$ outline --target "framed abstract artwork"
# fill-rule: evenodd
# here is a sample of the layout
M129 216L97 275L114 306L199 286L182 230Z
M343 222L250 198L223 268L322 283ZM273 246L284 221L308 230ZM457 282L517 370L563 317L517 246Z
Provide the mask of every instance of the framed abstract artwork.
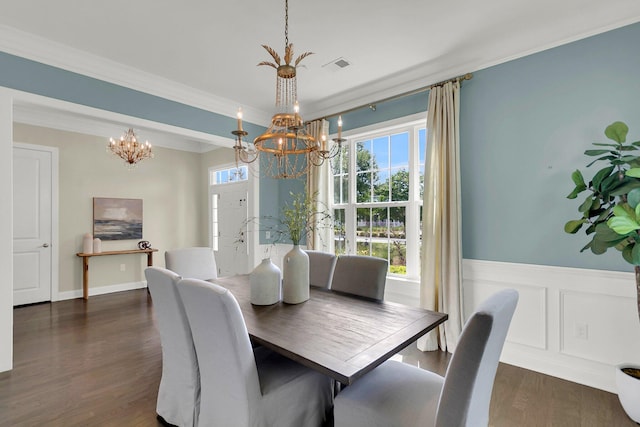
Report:
M103 240L129 240L142 238L143 220L143 206L142 199L102 198L93 197L93 237Z

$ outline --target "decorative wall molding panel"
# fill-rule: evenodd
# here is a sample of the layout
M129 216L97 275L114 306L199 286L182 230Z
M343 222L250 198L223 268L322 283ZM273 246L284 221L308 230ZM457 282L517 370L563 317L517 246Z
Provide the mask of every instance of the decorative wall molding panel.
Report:
M504 288L514 288L520 292L520 299L500 361L615 393L615 365L624 362L640 363L640 324L636 310L635 281L633 273L507 263L473 260L463 260L465 315L469 315L479 303L492 293Z

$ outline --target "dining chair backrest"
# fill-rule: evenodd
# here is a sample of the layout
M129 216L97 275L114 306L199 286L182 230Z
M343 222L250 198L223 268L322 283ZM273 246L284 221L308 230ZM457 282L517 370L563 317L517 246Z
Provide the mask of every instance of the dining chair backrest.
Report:
M388 427L392 425L400 427L430 426L441 427L479 427L488 425L490 400L499 359L518 300L518 294L516 290L508 289L496 293L481 304L465 324L444 377L419 367L393 360L386 361L337 394L334 404L334 426L339 427Z
M214 254L212 249L208 247L190 247L167 250L165 253L165 262L166 268L176 273L185 278L194 278L204 280L208 280L217 278L217 267Z
M200 425L207 426L213 425L226 426L248 426L253 421L260 418L255 414L259 410L261 394L258 375L253 352L248 333L240 308L235 298L227 289L215 284L195 279L183 279L177 286L186 308L197 352L203 360L200 365L200 372L202 388L201 395L202 402L199 418Z
M388 268L388 260L376 257L360 255L339 255L337 259L332 281L331 288L333 290L360 296L380 301L384 300L384 294L386 282L386 276Z
M436 427L456 426L488 426L490 400L499 360L510 324L518 302L518 292L512 289L506 289L492 295L480 305L465 324L457 346L447 369L436 417Z
M327 289L330 288L336 263L336 256L333 254L325 252L313 250L306 250L306 252L309 257L309 281L310 285Z
M181 426L195 426L197 422L200 398L200 382L197 358L186 312L176 286L181 277L169 270L157 267L150 267L145 270L148 288L151 295L162 347L162 375L158 392L156 411L165 421L171 424Z

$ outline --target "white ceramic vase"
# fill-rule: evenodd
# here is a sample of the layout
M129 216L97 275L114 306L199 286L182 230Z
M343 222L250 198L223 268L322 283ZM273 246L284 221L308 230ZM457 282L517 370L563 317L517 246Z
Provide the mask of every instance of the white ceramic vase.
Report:
M90 254L93 253L93 238L91 234L87 233L83 235L83 247L82 252L86 254Z
M631 368L640 369L640 366L635 366L630 364L616 365L616 380L618 395L620 402L628 416L636 423L640 423L640 379L635 378L627 374L622 371L623 368Z
M301 303L309 299L309 260L308 255L304 251L300 249L299 245L295 245L284 257L283 262L283 302L291 304L296 304Z
M101 245L101 239L97 238L94 238L93 241L93 253L100 253L102 252Z
M269 305L274 304L280 301L281 279L281 271L276 265L272 263L270 258L265 258L259 265L254 268L250 275L250 299L252 304L257 305Z

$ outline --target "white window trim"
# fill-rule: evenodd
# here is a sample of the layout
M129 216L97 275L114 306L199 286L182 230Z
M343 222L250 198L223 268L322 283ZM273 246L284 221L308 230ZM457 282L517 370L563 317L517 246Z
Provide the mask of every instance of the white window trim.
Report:
M333 204L333 198L334 186L333 173L330 180L331 209L345 209L345 228L348 232L345 237L347 253L354 254L356 249L355 212L350 215L347 209L351 205L356 208L380 207L377 203L356 203L356 179L351 179L356 167L355 145L354 140L364 140L373 138L377 136L393 134L394 132L406 130L413 133L413 141L418 141L418 132L421 127L426 127L426 112L411 115L350 130L342 133L348 139L349 149L349 199L347 204ZM410 187L412 191L410 201L388 202L384 205L404 206L406 210L406 230L417 230L420 222L419 213L422 202L418 194L419 190L418 173L419 161L418 144L414 143L409 145L410 170L414 170L410 175ZM404 281L414 282L419 281L420 271L419 246L419 239L406 239L406 253L407 271L406 275L401 275L388 273L388 277ZM334 238L332 234L331 243L331 250L335 252L334 243Z

